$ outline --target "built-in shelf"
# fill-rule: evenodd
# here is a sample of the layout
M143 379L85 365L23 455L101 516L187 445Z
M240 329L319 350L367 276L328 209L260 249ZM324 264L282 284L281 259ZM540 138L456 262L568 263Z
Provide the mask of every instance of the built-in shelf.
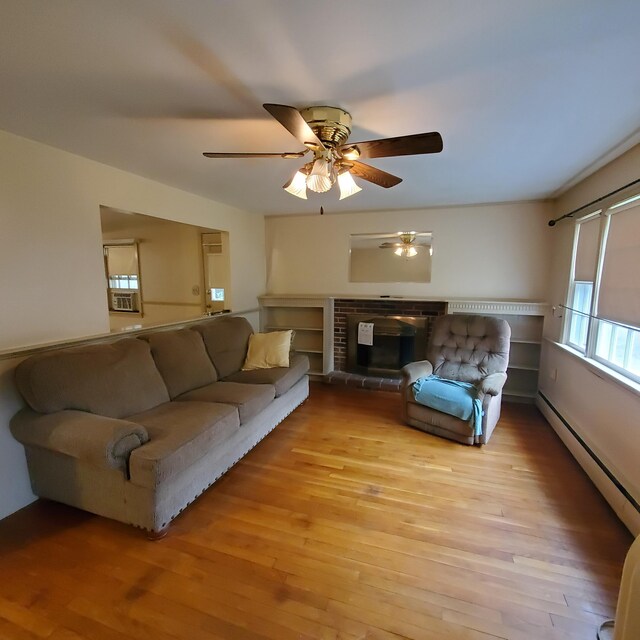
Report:
M544 321L549 306L541 303L458 303L449 306L449 311L498 317L507 321L511 328L510 351L510 361L507 371L507 380L503 392L504 400L522 402L533 402L537 394L540 356Z
M514 390L506 391L506 389L503 393L503 398L507 401L527 403L531 403L536 399L537 392L535 392L524 390Z
M309 356L310 366L309 374L313 377L321 378L333 368L333 352L331 330L333 319L333 300L327 297L283 296L264 296L260 298L261 310L261 331L293 330L295 334L293 341L293 351Z

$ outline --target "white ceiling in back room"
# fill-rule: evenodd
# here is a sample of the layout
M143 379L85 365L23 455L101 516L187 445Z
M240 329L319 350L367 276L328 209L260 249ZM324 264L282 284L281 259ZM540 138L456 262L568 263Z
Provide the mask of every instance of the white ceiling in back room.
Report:
M638 1L530 0L516 3L505 0L406 0L394 3L383 0L333 1L244 0L232 3L197 0L59 0L53 4L30 0L3 0L0 9L3 36L0 42L0 128L174 186L247 210L270 214L357 211L418 208L442 205L548 198L582 172L637 142L640 110L639 38L640 6ZM354 174L355 183L362 190L341 200L339 188L296 198L282 188L313 155L301 158L204 158L202 152L275 153L304 151L306 147L261 106L266 102L302 108L321 105L336 106L352 114L351 142L439 131L445 144L441 153L367 158L366 164L403 180L386 189Z

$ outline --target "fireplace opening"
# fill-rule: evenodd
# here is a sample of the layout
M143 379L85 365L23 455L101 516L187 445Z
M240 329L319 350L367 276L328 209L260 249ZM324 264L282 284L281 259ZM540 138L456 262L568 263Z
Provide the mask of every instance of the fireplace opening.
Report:
M397 376L403 366L413 361L424 359L426 348L426 329L429 318L406 316L379 316L364 314L349 314L347 318L347 371L372 376Z

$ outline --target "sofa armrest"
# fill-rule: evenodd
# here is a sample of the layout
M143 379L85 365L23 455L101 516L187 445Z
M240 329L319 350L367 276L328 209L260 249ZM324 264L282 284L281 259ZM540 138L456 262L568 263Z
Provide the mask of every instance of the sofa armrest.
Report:
M433 371L433 366L429 361L424 360L410 363L404 366L401 371L402 375L402 386L405 388L414 383L418 378L430 376Z
M478 398L483 398L485 395L496 396L500 393L507 379L507 375L504 373L495 373L487 376L480 381L477 386L478 394Z
M150 440L144 426L127 421L74 410L66 410L48 414L41 414L28 409L22 409L11 421L11 431L14 437L25 446L36 447L59 453L99 466L126 469L130 452Z

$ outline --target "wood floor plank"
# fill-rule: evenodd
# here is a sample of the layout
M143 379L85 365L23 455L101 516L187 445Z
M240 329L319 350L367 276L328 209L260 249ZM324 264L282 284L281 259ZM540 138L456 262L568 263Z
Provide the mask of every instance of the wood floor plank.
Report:
M0 639L97 640L183 640L578 640L594 636L598 624L614 612L622 565L631 538L535 407L505 404L501 420L488 446L470 448L401 425L398 394L313 384L310 399L193 504L173 524L166 539L149 543L138 530L54 503L39 502L0 522Z

